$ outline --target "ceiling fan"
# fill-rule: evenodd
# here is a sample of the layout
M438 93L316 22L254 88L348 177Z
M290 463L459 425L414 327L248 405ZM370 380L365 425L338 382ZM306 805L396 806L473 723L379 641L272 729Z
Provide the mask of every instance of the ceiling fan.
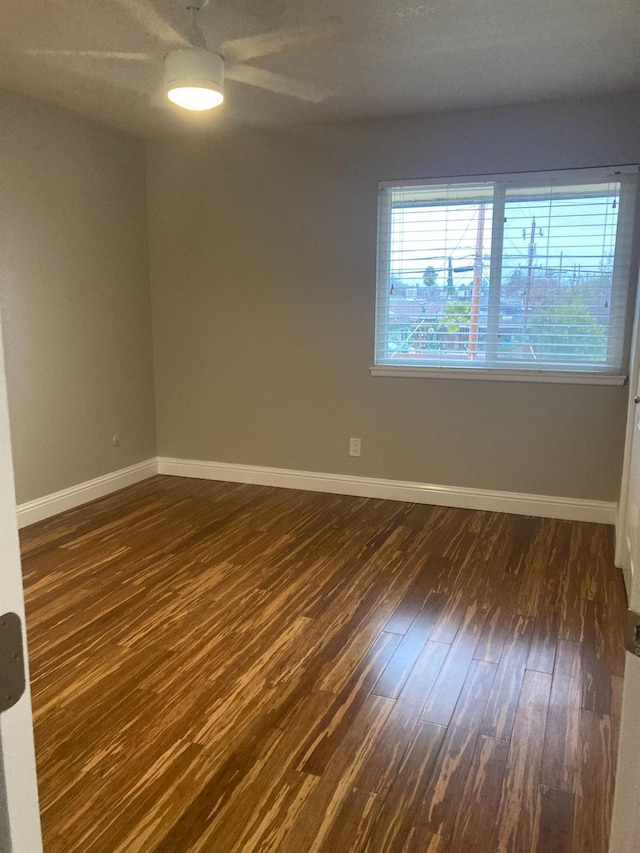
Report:
M241 83L314 103L323 101L330 93L313 84L289 78L245 63L249 60L299 49L332 38L337 33L332 25L313 27L294 27L260 35L236 39L222 43L220 52L209 49L198 23L198 13L208 5L211 0L186 0L186 10L191 16L191 26L184 35L158 13L150 0L112 0L124 9L155 38L169 49L164 55L164 94L170 101L188 110L201 111L212 109L222 103L224 96L224 78L230 79ZM31 48L26 51L31 55L61 57L83 57L96 60L136 62L156 62L160 57L151 54L92 50L60 50Z

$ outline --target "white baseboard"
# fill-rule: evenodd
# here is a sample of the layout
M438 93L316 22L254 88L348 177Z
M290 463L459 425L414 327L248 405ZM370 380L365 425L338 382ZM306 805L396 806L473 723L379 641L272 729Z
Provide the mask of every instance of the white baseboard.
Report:
M154 475L158 473L158 460L154 458L119 470L22 504L18 505L17 510L18 528L23 527L104 496Z
M20 505L17 509L18 527L23 527L104 496L159 473L169 475L358 496L477 510L482 510L560 519L615 524L617 505L613 502L598 501L428 484L423 483L225 463L159 457L145 461Z
M615 524L617 506L615 502L600 501L426 484L422 483L254 466L158 457L158 473L177 476L296 489L411 502L477 510L484 510L560 519Z

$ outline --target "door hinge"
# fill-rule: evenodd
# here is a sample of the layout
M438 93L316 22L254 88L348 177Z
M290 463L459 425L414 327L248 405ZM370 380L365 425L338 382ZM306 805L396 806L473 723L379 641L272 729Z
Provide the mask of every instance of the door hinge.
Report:
M627 614L627 627L625 639L625 646L628 652L640 657L640 613L628 609Z
M16 613L10 612L0 616L0 713L9 709L18 702L25 690L25 668L21 621Z

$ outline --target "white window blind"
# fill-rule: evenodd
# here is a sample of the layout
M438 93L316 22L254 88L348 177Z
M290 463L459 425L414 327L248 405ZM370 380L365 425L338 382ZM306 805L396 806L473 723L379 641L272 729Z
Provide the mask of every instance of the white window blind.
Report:
M562 372L620 375L623 369L627 307L631 273L631 253L638 167L618 167L604 170L583 170L436 181L382 183L379 190L378 259L375 365L406 368L446 368Z

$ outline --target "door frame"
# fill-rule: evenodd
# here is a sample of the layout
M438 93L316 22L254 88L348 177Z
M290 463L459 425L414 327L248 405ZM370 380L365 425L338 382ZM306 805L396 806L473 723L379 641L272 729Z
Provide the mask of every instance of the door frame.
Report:
M628 381L628 398L622 472L620 494L615 526L615 565L623 571L627 596L631 597L631 575L630 556L627 542L626 519L628 507L628 497L630 481L630 470L632 449L635 425L635 414L636 406L634 398L640 377L640 324L638 320L640 312L640 276L639 278L636 293L630 355L630 363Z
M0 806L0 849L20 853L41 853L42 845L37 784L25 622L25 614L16 508L15 489L6 385L6 375L1 322L0 323L0 615L6 612L16 612L21 621L25 668L26 689L18 702L0 715L0 795L2 799Z
M621 721L609 853L635 853L640 841L640 713L640 659L626 651ZM631 569L632 564L627 535L631 465L634 440L640 441L636 428L637 406L634 400L640 379L640 283L639 279L635 306L629 375L627 417L620 498L615 530L616 535L615 563L623 572L630 609L640 612L640 577L633 577Z

